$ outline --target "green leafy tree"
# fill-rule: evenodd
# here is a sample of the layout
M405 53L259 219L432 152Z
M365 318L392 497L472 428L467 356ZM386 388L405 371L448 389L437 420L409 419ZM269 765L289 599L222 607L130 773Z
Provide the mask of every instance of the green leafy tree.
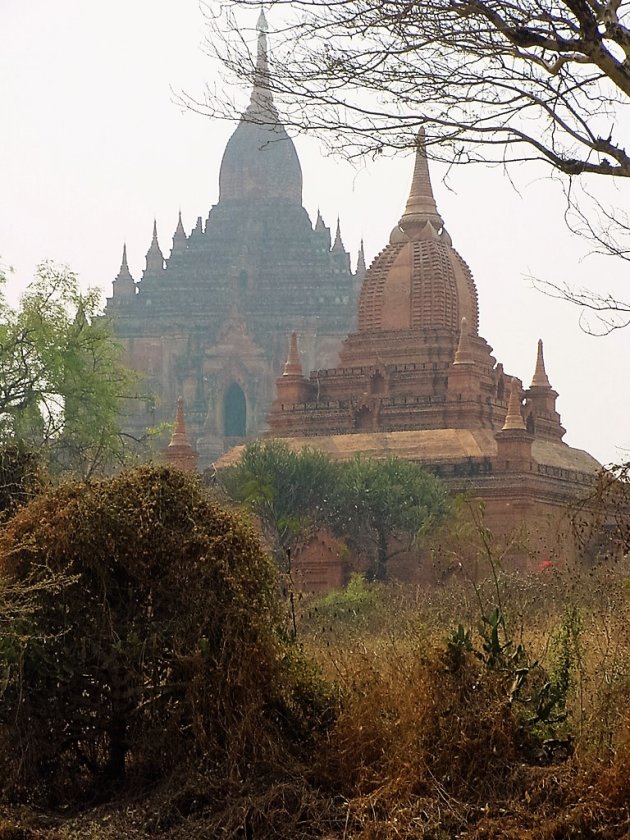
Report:
M373 559L370 575L375 580L386 580L389 560L397 553L408 551L435 526L444 520L448 513L450 505L446 489L440 481L412 462L393 457L383 461L377 461L358 455L351 461L340 466L336 491L337 530L346 535L354 545L369 552Z
M119 421L122 401L131 394L135 376L121 365L122 348L115 342L109 322L100 315L100 295L97 290L79 291L76 274L45 262L38 267L34 281L29 285L17 309L10 306L0 292L0 445L19 444L40 454L57 473L72 472L87 477L111 462L121 460L126 448Z
M397 540L401 551L409 548L433 526L444 519L449 508L447 493L442 484L413 463L395 458L382 462L359 456L349 462L334 462L325 454L309 448L295 454L281 440L258 441L246 447L240 463L223 471L220 480L230 496L248 507L259 519L281 565L289 549L319 526L324 525L374 557L370 576L381 581L386 577L388 560L397 550L392 543Z
M297 542L331 517L333 493L337 478L337 467L325 454L309 448L294 454L281 440L256 441L246 446L239 463L221 471L221 483L230 496L250 509L260 521L266 537L281 567L285 565L287 550L293 550Z

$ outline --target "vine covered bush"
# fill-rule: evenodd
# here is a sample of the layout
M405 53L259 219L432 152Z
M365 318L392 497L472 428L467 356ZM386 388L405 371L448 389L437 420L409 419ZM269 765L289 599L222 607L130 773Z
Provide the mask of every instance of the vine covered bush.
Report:
M65 586L38 588L33 609L11 645L0 644L0 664L6 683L0 706L0 781L10 795L54 802L69 801L113 789L134 774L144 780L161 778L183 764L211 773L250 774L285 748L305 721L304 704L314 700L299 680L289 647L282 642L273 565L245 523L207 496L195 479L173 470L146 466L94 484L67 484L34 500L11 519L0 537L0 576L11 582L44 580L52 573L63 575Z

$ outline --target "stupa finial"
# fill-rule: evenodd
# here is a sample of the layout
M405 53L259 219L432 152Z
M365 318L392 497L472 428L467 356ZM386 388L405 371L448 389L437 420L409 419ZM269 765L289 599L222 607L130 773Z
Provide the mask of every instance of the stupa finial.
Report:
M531 384L531 387L540 387L551 388L551 387L545 368L543 352L543 343L541 338L538 340L537 357L535 369Z
M268 26L262 5L257 24L257 54L254 72L253 86L248 113L262 115L268 114L272 117L274 124L277 117L270 87L270 75L268 59L268 44L267 40Z
M366 265L364 247L364 242L362 237L360 243L360 247L358 252L356 270L356 274L362 276L366 273Z
M443 227L443 221L440 215L434 198L430 178L426 150L426 138L424 128L420 127L417 135L415 160L413 176L409 195L404 212L399 222L399 227L411 238L415 238L429 222L433 227L432 235L437 234Z

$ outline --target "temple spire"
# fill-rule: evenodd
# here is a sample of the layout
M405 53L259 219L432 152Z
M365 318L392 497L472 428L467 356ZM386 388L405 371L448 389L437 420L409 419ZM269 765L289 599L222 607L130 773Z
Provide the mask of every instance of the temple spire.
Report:
M468 325L466 317L462 317L458 346L455 355L453 364L457 365L466 364L474 364L474 360L472 355L469 338Z
M286 363L284 367L283 376L303 377L303 373L298 350L297 339L297 333L293 331L290 338L289 351Z
M512 378L506 418L502 429L503 431L514 430L527 430L521 413L521 404L519 387L516 379Z
M191 444L187 436L184 412L184 401L180 395L177 402L177 407L174 427L169 444L164 451L164 455L167 461L172 465L184 471L190 472L196 469L198 454Z
M404 212L398 226L411 238L415 238L430 223L433 229L430 233L435 236L443 227L443 221L438 211L432 190L426 153L425 129L421 128L418 133L414 169L409 196Z
M256 62L255 66L253 87L249 106L247 110L250 116L254 114L271 116L273 124L278 118L270 88L270 74L268 62L268 45L267 41L268 25L263 9L261 9L256 28L258 33Z
M121 265L118 274L114 280L112 285L113 295L114 299L126 298L134 296L136 292L136 287L134 279L130 272L128 265L126 243L124 243L123 248Z
M184 444L189 444L186 431L184 411L184 404L183 397L180 396L177 401L177 405L175 422L169 445L170 446L174 446Z
M131 280L133 283L133 278L131 274L128 265L127 254L126 241L123 245L123 248L121 266L118 274L115 280Z
M182 221L181 209L178 215L178 222L173 237L173 245L171 253L185 249L187 245L187 238Z
M543 354L543 344L542 339L538 339L537 357L535 370L530 387L539 387L552 388L546 373Z
M364 245L363 238L361 238L360 243L360 247L358 252L356 270L355 274L362 276L366 273L366 266L364 250Z
M318 208L317 212L317 216L316 223L314 229L316 231L322 231L326 229L326 225L325 224L319 208Z
M340 220L338 215L337 222L336 233L334 243L331 250L335 252L345 253L345 250L341 236L340 225Z
M146 255L146 272L154 272L163 270L164 266L164 257L159 245L158 239L156 218L155 220L154 218L152 239L150 247Z

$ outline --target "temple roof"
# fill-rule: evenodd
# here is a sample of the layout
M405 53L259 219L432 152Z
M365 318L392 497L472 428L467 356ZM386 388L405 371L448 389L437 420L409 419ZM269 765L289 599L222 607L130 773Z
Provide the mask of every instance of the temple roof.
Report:
M371 458L382 459L392 456L427 464L452 463L463 462L470 458L477 459L497 457L497 444L494 432L490 429L432 429L405 431L286 437L280 439L294 452L309 447L323 452L338 460L349 460L359 453ZM572 448L561 442L534 439L532 446L532 456L537 463L558 470L568 470L593 475L601 469L601 465L585 451ZM217 468L223 468L239 462L245 446L236 446L216 461Z
M476 336L478 328L477 294L471 272L466 264L454 249L436 205L431 185L424 138L422 132L418 137L413 177L407 203L403 215L391 234L390 242L370 266L363 283L359 305L359 331L445 328L459 334L462 318L466 317L470 333Z
M220 189L220 202L236 200L244 201L284 199L302 205L302 173L295 146L280 121L270 88L267 41L267 24L262 11L257 26L258 32L257 57L250 103L243 114L235 131L228 142L222 160L219 179Z

